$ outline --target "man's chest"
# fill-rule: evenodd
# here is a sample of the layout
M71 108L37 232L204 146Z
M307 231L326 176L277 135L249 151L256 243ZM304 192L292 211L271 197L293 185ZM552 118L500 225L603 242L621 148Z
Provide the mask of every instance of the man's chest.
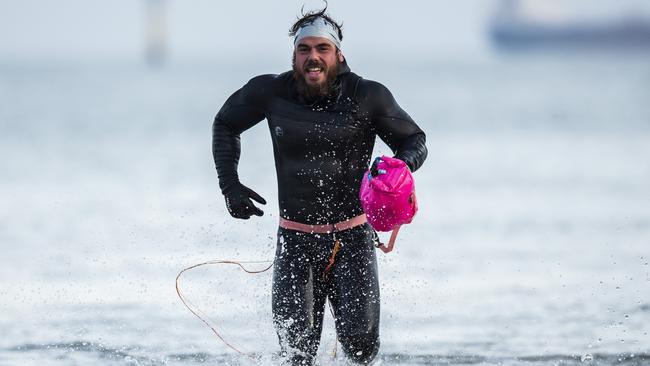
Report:
M365 141L370 131L369 123L365 122L356 112L354 105L334 105L327 109L309 108L286 101L279 101L267 114L268 125L275 148L284 151L305 152L310 154L326 154L348 148L353 148Z

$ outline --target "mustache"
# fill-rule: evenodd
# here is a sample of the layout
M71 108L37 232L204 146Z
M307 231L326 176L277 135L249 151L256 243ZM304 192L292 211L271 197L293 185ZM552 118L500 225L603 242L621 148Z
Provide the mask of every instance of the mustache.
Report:
M327 69L326 65L323 63L317 60L308 60L304 65L303 69L305 70L312 67L318 67L324 70Z

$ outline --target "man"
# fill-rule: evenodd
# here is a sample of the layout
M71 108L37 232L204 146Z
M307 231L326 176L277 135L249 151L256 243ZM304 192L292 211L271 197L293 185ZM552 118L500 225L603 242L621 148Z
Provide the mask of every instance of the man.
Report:
M413 172L421 166L426 157L425 134L398 105L387 88L376 82L362 79L351 71L341 50L342 30L323 10L303 15L291 28L290 36L294 36L293 70L277 75L262 75L254 78L228 98L214 120L213 131L213 153L220 186L230 213L235 218L246 219L264 214L250 199L264 205L266 200L238 181L237 167L240 154L240 134L266 117L272 138L278 184L280 221L273 279L272 307L275 326L283 352L290 364L311 364L319 345L326 299L331 302L338 338L347 357L354 362L370 363L379 350L379 317L380 301L376 259L373 245L376 234L367 222L360 205L359 190L363 173L367 169L377 134Z

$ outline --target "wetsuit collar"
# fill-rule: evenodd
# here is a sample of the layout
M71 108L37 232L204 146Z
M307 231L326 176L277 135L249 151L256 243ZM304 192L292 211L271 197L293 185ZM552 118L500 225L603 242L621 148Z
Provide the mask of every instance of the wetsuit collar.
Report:
M351 70L347 63L347 60L344 60L340 65L338 73L339 78L342 74L350 72Z

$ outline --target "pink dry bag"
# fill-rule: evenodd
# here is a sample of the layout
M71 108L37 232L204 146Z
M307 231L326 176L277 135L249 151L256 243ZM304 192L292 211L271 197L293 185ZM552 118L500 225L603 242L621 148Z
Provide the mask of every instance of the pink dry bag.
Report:
M380 244L379 248L386 253L390 252L393 248L396 237L401 225L410 223L418 210L415 192L414 180L409 169L403 160L385 156L376 158L375 164L364 174L360 191L360 198L362 207L371 226L378 231L393 231L388 245Z

